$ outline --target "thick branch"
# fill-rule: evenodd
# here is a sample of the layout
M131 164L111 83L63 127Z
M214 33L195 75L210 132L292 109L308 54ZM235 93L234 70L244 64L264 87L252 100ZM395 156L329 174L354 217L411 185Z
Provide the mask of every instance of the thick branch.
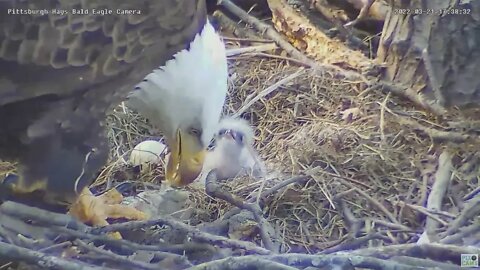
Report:
M89 265L68 260L62 259L61 257L49 256L37 251L35 251L5 243L0 241L0 258L15 261L19 261L39 266L39 267L47 269L75 270L100 270L105 269L107 270L112 268L98 267Z

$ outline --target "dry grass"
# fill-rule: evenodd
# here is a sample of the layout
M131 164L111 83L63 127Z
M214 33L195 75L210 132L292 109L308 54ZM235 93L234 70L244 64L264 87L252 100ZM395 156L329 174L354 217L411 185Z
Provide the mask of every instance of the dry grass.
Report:
M391 242L409 242L417 238L417 229L423 227L423 216L411 209L398 206L398 202L425 206L428 188L432 184L438 156L442 149L449 145L434 143L430 137L400 122L400 118L406 118L430 127L435 119L414 107L406 101L380 93L365 91L359 82L347 82L337 78L335 74L317 74L311 71L303 71L301 75L261 99L242 114L256 129L257 142L256 147L276 176L267 180L266 188L297 175L305 174L310 176L307 181L286 188L268 198L268 217L282 233L286 246L300 246L310 251L334 245L349 234L377 230L378 220L404 226L406 232L392 237ZM143 181L157 183L164 177L162 164L142 174L129 174L130 169L122 160L137 143L145 139L161 135L142 118L123 107L119 107L111 117L110 137L114 146L112 153L113 159L97 180L97 184L105 183L106 179ZM297 71L299 67L289 65L288 61L244 55L231 60L232 85L227 101L226 114L234 114L250 99L266 88ZM212 221L220 217L232 207L225 202L212 200L201 191L190 189L193 205L202 208L196 222ZM445 211L478 184L479 167L475 166L466 170L456 170L454 187L448 194ZM231 181L227 185L232 192L246 198L259 189L262 183L245 177ZM354 229L334 201L341 196L362 227ZM479 147L465 144L455 146L458 161L475 154ZM387 228L388 231L399 232L394 228ZM384 206L383 211L374 205Z
M287 187L268 197L268 217L282 234L285 246L297 249L312 251L335 245L349 234L358 235L378 230L379 225L388 237L385 241L392 243L412 242L418 237L418 229L423 228L424 216L397 202L424 206L429 188L432 184L438 156L443 148L448 147L454 150L456 167L453 184L444 201L445 210L457 215L457 207L463 196L478 186L479 166L479 144L474 142L454 145L435 143L429 136L406 125L399 119L407 119L429 127L440 128L442 122L414 107L407 101L381 93L364 90L360 82L344 81L335 74L321 73L305 70L302 74L256 102L242 114L256 129L257 142L256 147L274 176L266 180L266 189L295 175L308 175L307 180ZM109 135L112 145L112 159L99 176L94 186L102 188L107 181L114 183L129 180L159 184L163 176L163 164L139 174L125 162L134 146L141 141L152 137L158 138L162 135L144 119L123 106L119 106L110 117ZM230 65L232 82L225 113L234 114L250 99L269 86L298 71L298 66L293 66L286 60L244 55L233 58ZM201 191L190 189L193 205L202 208L196 222L213 221L232 208L227 203L209 198ZM247 198L259 189L262 183L245 177L227 182L227 186L233 193ZM1 172L13 171L13 166L8 163L0 163ZM345 202L343 206L335 201L340 198Z
M322 47L317 59L327 59L336 66L323 72L307 69L302 61L289 59L282 51L249 53L230 57L230 87L224 114L231 115L239 113L255 127L256 135L255 147L269 170L269 176L261 180L241 177L223 182L222 188L246 200L253 198L260 192L269 193L260 201L266 217L279 234L283 250L295 256L313 253L312 266L325 254L353 250L350 254L387 245L399 249L387 257L384 249L378 248L376 257L395 262L394 257L424 257L429 260L453 261L449 248L459 253L475 253L456 250L477 241L474 237L454 231L459 238L445 242L442 233L455 226L456 217L465 214L465 202L478 191L480 184L480 154L478 108L462 113L454 109L442 118L431 115L407 100L385 93L365 88L365 82L346 80L339 71L343 67L352 73L359 72L356 68L370 66L371 62L361 57L350 57L339 40ZM145 185L159 186L164 178L164 164L151 165L141 170L128 164L128 158L135 145L147 139L161 139L162 134L145 119L122 104L108 116L108 133L111 145L111 159L99 174L93 186L98 193L125 181L140 183L130 193L138 193ZM186 249L179 252L195 264L225 256L227 260L245 259L245 250L220 252L223 243L199 241L187 230L180 230L171 224L159 222L169 228L150 225L138 230L124 231L126 240L150 247L146 250L131 248L140 255L137 260L125 252L123 243L120 256L112 245L113 252L97 263L108 266L107 257L142 262L141 257L164 244L168 245L205 243L217 253L210 256L202 245L200 257ZM230 203L208 196L203 189L194 185L184 188L190 196L184 211L192 214L183 222L193 225L188 230L205 229L198 225L211 223L231 214L234 207ZM439 156L446 148L452 155L454 168L451 181L439 212L433 214L425 208L432 187L435 182ZM442 238L439 245L452 244L458 245L442 247L449 252L433 257L417 247L412 248L414 254L402 253L404 243L415 243L426 229L427 215L444 225L437 232ZM228 230L237 225L233 234L225 233L224 228L213 233L210 237L226 236L234 241L239 240L234 236L249 236L239 239L255 243L256 248L268 248L261 233L265 226L257 230L251 230L240 221L234 220L228 224ZM228 48L260 45L253 30L231 20L230 25L248 34L251 39L226 39ZM108 249L103 244L97 249L81 249L86 257L48 250L44 253L79 261L90 260L88 256ZM0 174L15 172L14 164L0 161ZM300 180L272 192L268 192L270 188L298 177L302 176ZM154 263L145 257L153 269L167 269L171 257L166 257L167 266ZM93 242L96 238L80 237L69 244L79 247L78 240ZM460 227L478 224L479 217L473 217ZM300 75L275 88L270 88L296 73ZM17 237L29 245L34 242L24 237ZM48 228L56 234L57 224ZM346 58L357 63L345 63ZM409 265L416 265L418 261L413 260ZM266 89L274 90L264 95ZM464 140L466 134L472 137Z

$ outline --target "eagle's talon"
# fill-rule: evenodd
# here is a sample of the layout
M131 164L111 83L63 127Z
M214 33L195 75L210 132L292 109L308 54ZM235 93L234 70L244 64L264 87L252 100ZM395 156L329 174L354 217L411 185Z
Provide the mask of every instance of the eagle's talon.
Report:
M105 204L111 205L112 204L118 204L122 202L123 200L123 196L118 190L114 188L115 189L111 189L102 194L98 196L95 197L100 200Z
M104 226L109 225L106 218L124 218L134 220L144 220L148 218L146 214L130 206L122 205L120 204L124 198L116 189L112 189L97 197L93 195L89 189L85 187L77 200L70 208L69 213L77 218L82 222L89 223L93 226ZM117 233L112 233L111 236L118 239L121 235Z
M120 14L109 16L109 21L122 27L115 29L115 38L107 31L85 29L72 33L72 40L79 41L82 46L74 46L79 55L93 51L97 53L91 57L50 62L23 55L0 55L0 64L3 68L0 83L0 123L0 153L3 161L17 161L19 178L10 178L7 188L0 187L0 194L12 188L12 198L26 196L35 207L41 202L60 206L71 205L69 212L79 220L94 225L108 225L107 217L125 217L131 219L146 219L145 214L130 207L118 205L122 197L109 193L96 197L87 188L108 160L110 147L107 136L106 114L124 98L129 107L148 118L165 135L165 141L172 153L172 162L167 165L166 175L176 186L190 184L201 171L206 148L214 133L213 128L220 118L228 87L228 68L224 42L206 18L206 1L156 1L148 0L143 3L150 12L141 20L128 21ZM0 32L10 28L13 23L21 28L32 26L32 34L41 38L32 41L33 46L45 38L44 25L48 28L49 43L42 48L50 52L58 51L65 43L61 34L64 27L42 20L35 21L31 15L25 15L26 22L18 20L18 16L10 16L0 19ZM126 47L136 52L119 59L112 49L122 45L129 35L128 26L134 26L139 29L151 27L153 32L141 33ZM0 11L5 12L15 1L10 0L0 1ZM54 1L47 6L51 9L64 7L65 3ZM82 7L87 8L93 6L89 1L83 1ZM79 16L80 21L88 21L88 16ZM24 34L15 44L28 39ZM139 4L133 2L125 6L133 8ZM170 9L181 11L175 13L162 11ZM114 7L115 0L105 5ZM0 35L0 42L9 40ZM169 30L170 26L176 29L175 33ZM67 26L72 26L74 22L67 22ZM189 15L183 18L177 14ZM89 39L82 38L88 33Z

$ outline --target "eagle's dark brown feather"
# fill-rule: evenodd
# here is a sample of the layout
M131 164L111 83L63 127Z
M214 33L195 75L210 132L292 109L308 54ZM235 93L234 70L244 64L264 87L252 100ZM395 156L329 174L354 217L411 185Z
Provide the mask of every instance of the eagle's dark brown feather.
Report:
M205 1L181 0L74 0L70 1L40 0L8 1L2 0L0 7L0 159L18 161L20 172L20 186L24 191L37 187L47 190L48 199L71 202L82 189L92 181L95 173L106 163L108 156L108 145L105 136L104 123L107 111L119 103L136 84L155 68L162 65L178 51L185 48L206 22ZM8 15L8 9L48 10L50 14L40 15ZM141 15L117 15L117 10L139 10ZM110 15L94 15L93 10L112 10ZM53 9L70 11L68 15L56 15L52 13ZM89 10L89 15L74 15L72 10Z

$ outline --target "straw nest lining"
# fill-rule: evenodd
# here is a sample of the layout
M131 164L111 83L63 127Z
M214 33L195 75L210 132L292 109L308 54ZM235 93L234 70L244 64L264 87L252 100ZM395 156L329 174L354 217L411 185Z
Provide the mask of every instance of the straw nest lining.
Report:
M437 168L438 156L445 145L433 144L431 138L398 120L406 117L422 123L433 121L423 112L415 108L408 102L396 97L361 89L358 82L348 82L335 78L335 74L321 73L305 70L299 76L283 85L248 108L243 115L256 129L257 140L255 146L275 176L267 179L265 189L296 175L308 175L305 180L280 190L268 197L266 211L269 219L281 233L285 248L312 252L333 246L351 235L362 236L371 231L382 231L384 244L395 242L399 243L415 241L423 228L424 215L401 204L424 205ZM104 190L103 184L109 179L117 183L126 180L159 183L163 177L163 168L162 164L140 173L136 172L124 162L135 145L145 139L158 138L162 135L142 117L120 105L110 117L109 137L112 143L112 159L97 178L95 185ZM231 84L225 114L233 114L243 107L247 100L278 81L298 71L298 66L291 66L284 60L243 55L231 60ZM454 174L456 180L447 195L445 210L477 186L479 173L478 164L478 145L464 143L456 146L455 160L460 164ZM231 209L231 205L220 200L212 200L202 191L187 188L191 193L192 200L197 207L203 209L192 223L210 222L219 218ZM228 182L225 188L246 199L259 189L261 182L244 177ZM2 162L2 172L14 172L13 164ZM451 208L451 215L458 214L455 206ZM341 197L347 204L338 203Z
M296 175L309 175L303 180L269 196L266 210L270 221L281 231L285 248L302 249L313 251L333 246L353 234L359 236L378 230L383 231L385 243L399 243L415 241L422 230L423 215L402 203L424 206L437 168L438 156L444 146L433 144L431 138L400 122L399 118L406 117L424 123L431 120L428 116L401 99L362 89L360 83L344 81L336 78L335 74L319 73L304 69L298 77L288 82L254 104L242 114L256 129L257 140L256 147L276 177L267 178L265 188L271 187ZM299 67L289 65L285 60L271 59L245 55L235 58L231 63L232 84L227 101L226 115L235 113L251 98L278 81L298 71ZM113 177L119 180L131 180L132 175L125 174L127 166L121 160L135 144L147 138L161 136L144 119L123 107L119 107L111 117L111 138L114 145L112 162L99 177L97 184ZM206 211L195 223L214 221L233 207L221 200L213 200L197 189L189 189L195 206ZM456 201L478 185L478 170L469 169L469 178L459 169L455 174L454 189L447 194L448 201ZM227 188L246 199L258 190L263 183L245 177L227 182ZM139 175L140 181L157 182L163 179L163 169L160 165ZM464 144L463 150L458 152L457 161L474 154L477 149ZM341 197L346 204L339 203Z
M478 186L479 166L478 143L466 143L455 144L434 142L426 133L410 126L409 121L428 127L440 128L443 123L413 106L410 102L379 92L364 89L360 82L347 81L334 73L303 70L287 61L245 54L230 60L231 84L225 114L233 114L242 109L242 114L256 129L257 140L255 146L267 164L272 175L263 182L244 177L225 182L223 188L245 199L253 197L260 189L264 192L280 183L289 182L294 183L269 194L262 205L269 221L277 229L284 250L304 253L321 251L327 253L364 247L417 242L419 234L424 231L425 210L414 206L425 206L438 169L439 154L447 147L452 154L455 168L452 183L443 202L441 215L434 215L443 223L453 222L468 194ZM148 138L160 138L161 134L142 117L121 105L109 117L109 135L112 146L111 160L100 174L94 186L100 191L105 190L105 183L110 182L114 184L129 180L159 184L163 178L163 165L154 166L140 173L123 162L136 144ZM225 201L207 196L203 190L187 187L191 201L190 207L196 207L195 215L187 222L194 225L220 220L234 207ZM298 72L299 76L285 83L246 109L245 104L265 89ZM241 239L262 244L258 233L248 234ZM0 163L2 172L14 171L12 164ZM361 240L359 245L342 245L353 240Z

